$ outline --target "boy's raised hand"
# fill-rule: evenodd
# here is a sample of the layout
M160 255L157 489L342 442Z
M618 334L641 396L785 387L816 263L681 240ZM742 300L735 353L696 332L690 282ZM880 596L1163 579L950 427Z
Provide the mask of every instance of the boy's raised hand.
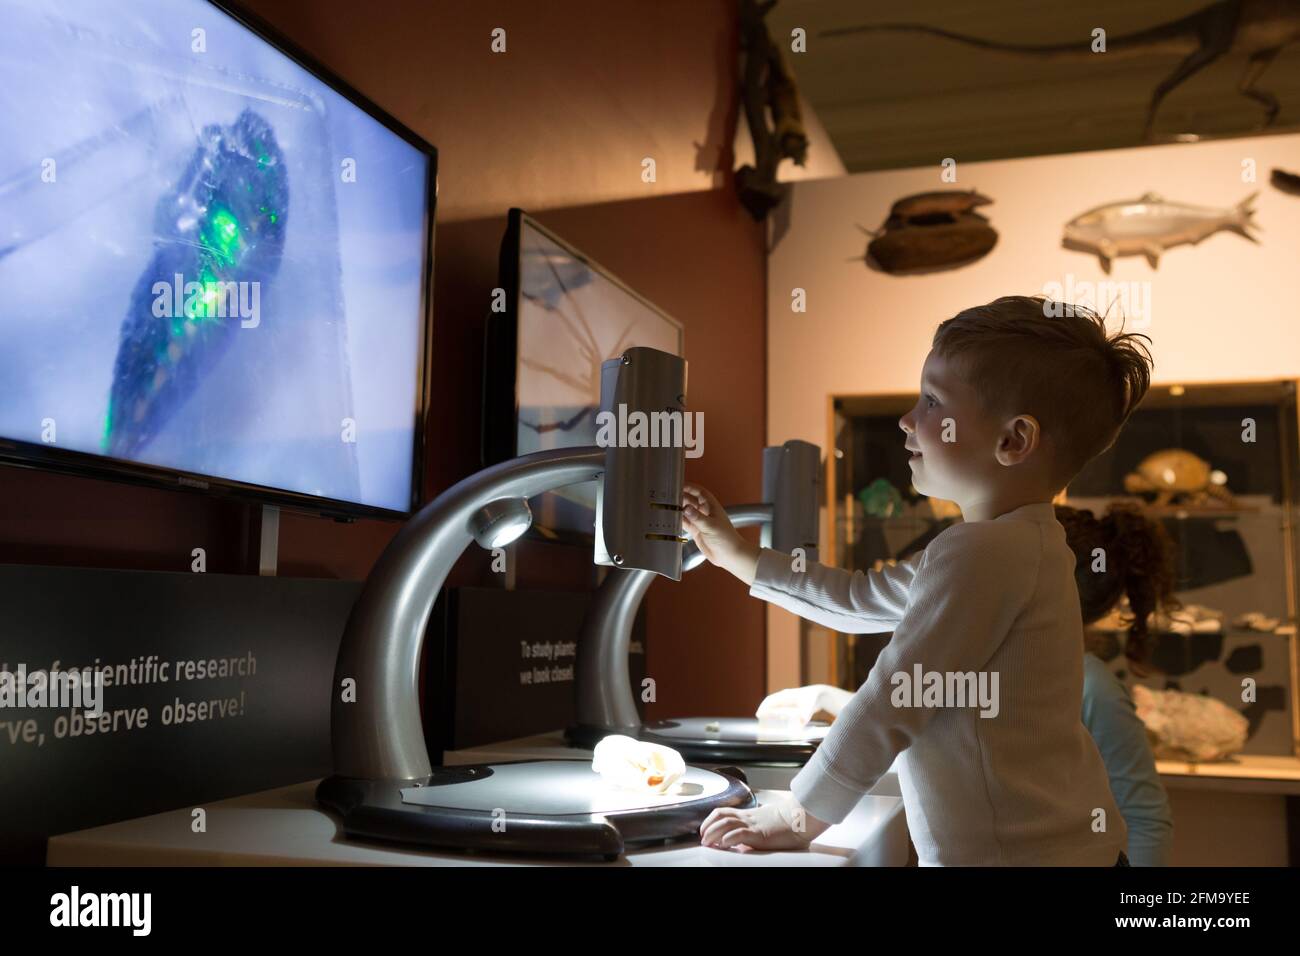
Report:
M683 485L683 527L707 560L731 573L747 584L753 584L760 549L740 535L733 526L724 508L713 494L703 487L687 483Z

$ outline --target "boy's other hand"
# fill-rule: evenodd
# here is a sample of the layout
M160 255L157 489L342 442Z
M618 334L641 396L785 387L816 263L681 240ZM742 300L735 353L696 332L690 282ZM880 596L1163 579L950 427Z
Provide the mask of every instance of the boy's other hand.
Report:
M701 486L683 484L683 527L707 560L731 573L748 585L753 584L760 548L742 537L732 524L724 508L713 494Z
M831 826L810 815L791 796L749 809L721 808L713 810L700 827L702 845L727 849L750 850L806 850L813 841Z

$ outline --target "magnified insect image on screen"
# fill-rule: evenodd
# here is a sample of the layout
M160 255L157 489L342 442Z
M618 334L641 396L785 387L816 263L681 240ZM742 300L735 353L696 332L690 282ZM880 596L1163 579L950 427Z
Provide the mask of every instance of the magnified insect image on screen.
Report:
M199 0L0 0L0 226L0 437L380 509L409 510L421 376L432 157L215 5Z

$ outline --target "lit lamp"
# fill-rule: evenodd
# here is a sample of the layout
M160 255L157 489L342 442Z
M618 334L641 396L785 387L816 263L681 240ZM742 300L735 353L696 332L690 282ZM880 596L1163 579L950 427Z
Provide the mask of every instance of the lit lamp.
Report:
M376 563L350 616L339 650L331 701L334 774L318 785L317 800L340 816L348 836L478 849L618 856L628 842L661 841L695 833L703 819L716 806L751 806L755 799L741 777L689 767L679 794L651 796L608 792L587 761L538 761L434 769L429 762L420 716L417 668L428 616L450 570L471 541L492 549L517 538L532 523L527 498L575 482L599 480L597 560L679 580L681 572L680 506L685 455L681 447L622 447L611 445L541 451L492 466L447 489L408 521ZM634 348L602 365L601 412L678 410L684 415L685 363L680 357L648 348Z

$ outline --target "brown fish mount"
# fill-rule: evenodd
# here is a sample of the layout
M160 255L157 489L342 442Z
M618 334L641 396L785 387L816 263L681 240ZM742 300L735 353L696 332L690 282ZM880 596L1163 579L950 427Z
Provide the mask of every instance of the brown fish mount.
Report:
M960 267L982 258L995 246L998 236L985 217L974 211L979 206L991 204L993 200L974 191L951 190L914 194L895 201L882 228L874 232L862 230L873 237L867 248L867 264L893 275L921 274Z

